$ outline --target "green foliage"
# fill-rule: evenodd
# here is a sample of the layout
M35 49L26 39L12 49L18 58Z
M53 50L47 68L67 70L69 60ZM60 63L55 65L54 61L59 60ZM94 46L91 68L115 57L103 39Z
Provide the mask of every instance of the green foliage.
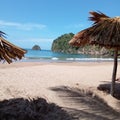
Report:
M52 51L57 52L71 53L72 52L73 54L76 50L77 48L78 50L78 47L74 47L68 44L68 43L72 38L74 35L73 33L68 33L70 34L66 34L62 35L53 41L52 48L51 47Z

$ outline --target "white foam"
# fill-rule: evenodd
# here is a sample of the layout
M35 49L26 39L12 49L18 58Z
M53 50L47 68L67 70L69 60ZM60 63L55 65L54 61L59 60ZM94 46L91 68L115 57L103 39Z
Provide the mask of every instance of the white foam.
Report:
M60 58L54 57L50 59L54 60L58 60Z

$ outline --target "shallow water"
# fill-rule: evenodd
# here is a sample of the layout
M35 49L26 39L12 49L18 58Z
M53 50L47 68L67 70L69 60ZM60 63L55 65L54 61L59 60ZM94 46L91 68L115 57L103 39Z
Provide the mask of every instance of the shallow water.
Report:
M34 62L38 61L36 62L41 61L52 62L56 61L54 62L71 62L75 61L82 62L94 62L98 61L97 62L105 61L109 62L107 61L113 61L113 58L109 57L105 57L107 58L99 56L95 56L83 54L70 54L55 52L53 52L49 50L37 50L27 49L27 53L25 54L25 58L21 61L27 61L25 62L29 61Z

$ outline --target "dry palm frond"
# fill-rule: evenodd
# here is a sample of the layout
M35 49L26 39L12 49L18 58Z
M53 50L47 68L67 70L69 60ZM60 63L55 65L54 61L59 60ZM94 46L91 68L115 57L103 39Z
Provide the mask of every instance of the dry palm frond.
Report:
M83 37L87 35L86 34L87 29L86 29L82 31L73 36L73 37L69 42L69 44L76 46L79 46L79 43L82 47L83 46L88 43L88 38L83 39L85 38Z
M72 45L78 46L82 46L86 44L93 44L103 46L109 48L115 48L120 49L120 17L109 18L109 17L102 13L90 12L93 16L90 20L95 21L96 25L95 23L93 26L81 31L74 36L73 39L72 39L68 42Z
M88 32L86 37L90 36L89 37L89 43L92 44L98 44L98 45L110 48L116 48L120 49L120 18L108 18L110 19L105 19L99 22L95 25L89 28L89 32Z
M0 37L0 61L3 60L7 61L9 64L13 61L12 60L22 59L22 58L26 52L26 51L18 47L7 41L2 37Z
M100 21L105 18L110 18L104 14L100 12L96 12L92 11L93 12L88 12L93 16L89 17L89 20L94 21L94 24L98 23Z
M4 32L0 31L0 37L5 37L6 34Z

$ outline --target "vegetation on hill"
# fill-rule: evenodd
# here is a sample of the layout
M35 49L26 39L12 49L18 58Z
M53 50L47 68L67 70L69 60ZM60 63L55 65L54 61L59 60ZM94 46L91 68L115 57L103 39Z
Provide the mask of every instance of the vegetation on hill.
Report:
M70 34L65 34L61 36L54 40L52 44L52 49L51 47L52 51L57 52L71 53L76 53L76 49L78 49L78 47L74 47L69 45L68 43L69 41L74 35L73 33L68 33Z
M83 54L98 55L102 55L106 56L114 54L112 52L104 48L104 47L102 48L98 46L94 46L88 45L81 47L74 47L68 44L68 43L74 35L73 33L70 33L62 35L53 41L51 50L54 52L55 52L71 53L72 55L72 53L79 54Z

